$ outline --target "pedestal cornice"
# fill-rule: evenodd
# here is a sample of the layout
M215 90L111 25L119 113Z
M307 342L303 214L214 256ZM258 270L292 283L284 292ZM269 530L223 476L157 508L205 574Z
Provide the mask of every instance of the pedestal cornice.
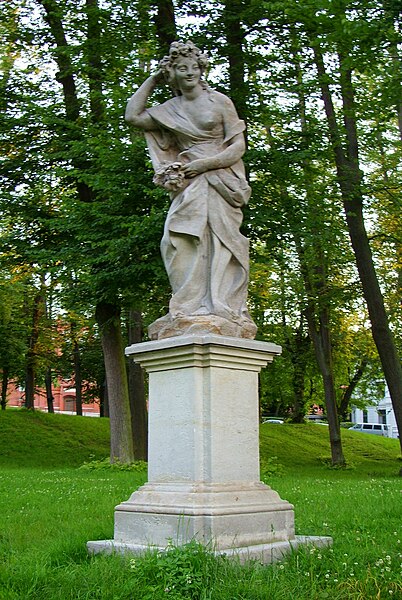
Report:
M281 347L275 344L259 341L215 335L191 335L134 344L126 348L125 353L132 358L149 372L194 367L216 367L254 371L259 371L281 353Z

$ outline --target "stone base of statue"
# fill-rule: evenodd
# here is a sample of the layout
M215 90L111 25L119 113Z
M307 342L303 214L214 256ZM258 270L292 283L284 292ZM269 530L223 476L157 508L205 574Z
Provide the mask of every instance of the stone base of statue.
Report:
M230 320L216 315L185 315L173 317L169 314L158 319L148 327L148 333L151 340L163 339L185 335L200 335L211 334L239 338L254 339L257 331L257 327L251 318L246 317L237 319Z
M254 559L268 563L304 542L320 546L331 544L331 538L295 536L293 506L279 497L278 493L259 481L259 443L258 372L282 350L276 345L257 341L206 334L183 336L138 344L128 347L126 353L149 371L149 481L124 502L116 507L114 539L87 543L90 552L142 552L151 547L164 550L169 544L182 545L195 539L216 552L237 556L242 560Z

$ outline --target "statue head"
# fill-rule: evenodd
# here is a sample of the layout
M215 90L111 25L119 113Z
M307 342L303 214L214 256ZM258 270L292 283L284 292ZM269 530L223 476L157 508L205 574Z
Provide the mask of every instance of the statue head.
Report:
M159 67L163 73L166 81L172 89L176 95L180 95L181 92L177 83L175 73L175 64L183 58L188 58L196 61L200 70L200 83L204 89L208 87L206 82L201 79L208 66L208 59L207 55L202 53L191 41L181 42L183 41L177 41L170 44L169 54L163 57L159 64Z

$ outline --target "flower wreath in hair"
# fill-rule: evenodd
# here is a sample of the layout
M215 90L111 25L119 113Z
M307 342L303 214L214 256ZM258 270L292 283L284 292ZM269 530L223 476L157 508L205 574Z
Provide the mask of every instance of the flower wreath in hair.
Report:
M173 90L176 96L181 94L175 87L175 79L173 73L173 66L179 57L193 57L197 62L201 72L201 75L203 75L209 64L208 56L195 46L193 42L189 41L184 42L180 41L176 41L170 45L169 54L163 57L159 63L159 67L163 73L166 81ZM200 78L200 83L204 89L208 89L208 84Z

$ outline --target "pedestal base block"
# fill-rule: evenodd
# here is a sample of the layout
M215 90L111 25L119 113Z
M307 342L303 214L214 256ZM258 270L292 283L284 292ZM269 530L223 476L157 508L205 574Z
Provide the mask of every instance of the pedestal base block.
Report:
M214 554L218 556L227 556L239 561L241 564L251 561L257 561L263 564L270 564L274 562L282 560L289 552L296 551L301 545L319 548L324 548L332 545L332 538L323 536L295 536L292 540L280 542L274 542L251 546L238 547L222 550L215 550ZM161 548L121 542L113 540L102 540L100 541L88 542L88 550L92 553L104 553L108 554L117 553L139 555L143 554L151 550L162 551L166 551L165 547Z
M210 545L217 550L253 545L275 541L283 541L294 538L294 519L293 506L280 498L278 494L263 483L221 484L157 484L147 483L127 500L115 508L115 529L114 540L127 544L134 540L141 545L166 547L170 541L179 545L195 540L205 545Z

